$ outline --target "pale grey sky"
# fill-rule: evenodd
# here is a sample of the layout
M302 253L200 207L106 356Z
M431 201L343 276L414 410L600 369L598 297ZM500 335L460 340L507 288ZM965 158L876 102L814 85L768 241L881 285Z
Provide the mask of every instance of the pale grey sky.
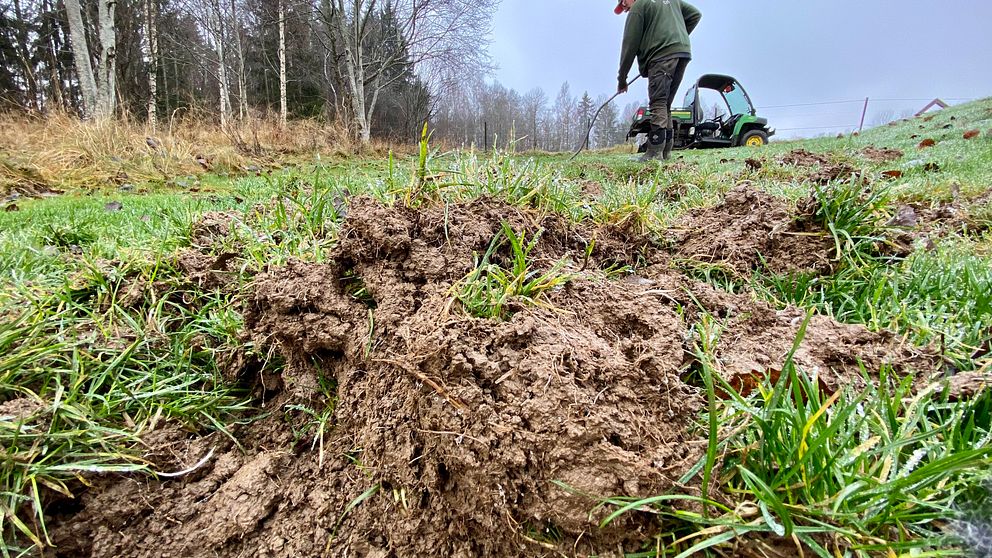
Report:
M992 95L992 3L988 0L831 0L694 0L694 4L703 12L703 20L693 36L693 60L686 74L687 83L704 73L727 73L738 77L758 107L871 98L868 121L883 111L901 112L921 108L930 98L980 98ZM501 83L522 93L540 86L552 100L563 82L568 81L574 96L586 91L593 97L614 92L625 16L613 15L613 0L504 0L495 18L491 53L500 68L493 77ZM778 129L857 124L862 104L852 103L821 106L759 109ZM617 99L618 107L646 97L646 82L642 78L629 93ZM781 133L810 135L841 131L828 129ZM880 99L914 99L906 102Z

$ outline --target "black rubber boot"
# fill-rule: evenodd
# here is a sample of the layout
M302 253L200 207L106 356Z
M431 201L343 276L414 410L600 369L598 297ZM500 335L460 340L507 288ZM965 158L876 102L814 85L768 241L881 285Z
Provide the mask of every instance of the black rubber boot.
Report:
M648 135L648 139L646 151L641 155L640 162L648 162L654 160L660 160L662 156L666 143L667 138L665 129L652 125Z
M662 152L662 156L663 160L669 160L674 147L674 130L669 128L666 132L666 140Z

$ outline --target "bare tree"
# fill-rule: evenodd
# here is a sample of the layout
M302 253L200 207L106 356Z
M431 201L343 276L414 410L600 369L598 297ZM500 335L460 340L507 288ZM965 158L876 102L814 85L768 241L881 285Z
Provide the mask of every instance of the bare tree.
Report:
M114 114L116 107L116 33L114 21L116 5L116 0L97 0L97 23L99 47L97 53L98 66L94 69L90 60L90 47L86 37L86 29L82 18L79 0L66 0L65 4L67 13L74 58L83 99L83 116L89 118L107 118Z
M535 88L524 95L522 102L525 122L526 121L530 136L531 149L536 150L539 146L539 139L538 126L539 118L545 110L547 100L545 92L540 88Z
M82 18L79 0L65 0L72 50L77 73L82 101L82 113L84 118L91 118L97 115L97 87L90 59L89 47L86 37L86 29Z
M144 55L146 63L149 92L147 102L147 121L151 133L155 134L157 123L157 82L159 53L158 48L157 7L157 0L144 0L145 16L145 38L144 45L145 51Z
M208 0L208 23L207 27L209 40L214 50L217 61L217 73L221 128L226 128L230 115L230 98L227 74L227 62L225 54L225 24L223 11L219 0Z
M339 76L339 81L347 90L348 113L361 141L370 141L371 125L379 96L386 87L404 75L396 68L407 65L429 77L428 87L446 88L460 75L488 67L484 41L478 39L487 35L496 0L321 0L320 9L327 46Z
M99 53L99 63L97 75L97 117L106 118L112 117L116 109L117 92L116 87L116 37L115 20L116 0L98 0L98 21L100 48Z
M279 44L278 48L279 70L280 98L280 122L283 127L286 127L288 110L287 107L287 85L286 62L286 45L285 22L285 0L278 0L278 8Z

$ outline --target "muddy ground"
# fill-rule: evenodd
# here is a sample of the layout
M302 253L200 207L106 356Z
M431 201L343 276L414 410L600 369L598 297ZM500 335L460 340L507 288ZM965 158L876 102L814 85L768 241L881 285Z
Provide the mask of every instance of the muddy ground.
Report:
M641 512L629 514L602 530L597 525L610 509L596 506L604 496L644 497L669 492L698 493L699 478L684 475L705 452L706 440L695 424L705 398L692 382L694 327L704 311L725 324L717 350L718 371L744 390L762 376L776 374L805 316L711 288L679 274L672 262L687 258L721 263L741 272L763 265L782 270L828 266L830 242L816 231L798 230L788 208L745 185L732 191L722 205L688 215L662 244L623 230L591 228L484 199L445 208L384 207L369 199L354 199L328 265L294 261L258 275L246 307L246 336L273 349L287 362L280 375L261 377L248 365L231 376L257 392L267 418L232 430L238 444L218 433L199 437L167 423L144 438L157 471L180 471L200 463L191 473L159 480L104 476L75 500L51 507L49 526L59 556L374 556L617 556L638 549L655 531L655 516ZM453 286L473 268L473 253L484 252L504 222L530 236L543 231L532 256L541 270L564 259L574 278L539 306L511 302L507 320L471 318L453 298ZM831 390L860 381L859 362L871 370L888 361L901 373L927 374L938 366L932 353L904 345L899 338L815 316L795 360ZM223 288L229 255L210 253L211 235L223 234L215 214L201 228L201 251L182 254L181 263L202 288ZM637 263L638 256L651 264L634 275L608 278L600 269ZM322 437L312 416L330 408ZM495 258L506 263L510 255L504 245Z

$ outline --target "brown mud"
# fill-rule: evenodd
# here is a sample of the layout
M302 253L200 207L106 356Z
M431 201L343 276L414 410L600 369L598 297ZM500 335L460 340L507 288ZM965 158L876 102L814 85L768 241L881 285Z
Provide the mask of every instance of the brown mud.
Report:
M704 309L723 323L715 364L725 377L745 389L761 375L775 376L805 317L794 310L778 311L749 297L721 292L676 273L649 239L615 227L597 229L485 199L443 208L388 207L356 198L326 265L293 261L259 275L246 309L246 330L256 344L273 347L287 363L279 375L262 376L245 368L239 379L258 393L266 418L231 430L240 447L223 435L198 436L166 423L144 437L155 470L192 472L156 480L104 476L78 498L52 507L49 527L59 556L376 556L617 556L637 549L655 532L654 516L630 513L601 530L598 524L612 508L596 506L604 496L642 497L674 492L698 495L698 478L681 479L706 449L705 436L694 426L705 401L698 386L689 384L696 322ZM537 306L511 301L508 320L469 318L452 297L452 287L472 269L473 254L485 251L504 223L532 238L543 231L531 256L540 270L563 260L574 279ZM859 363L873 370L886 361L903 373L930 372L933 356L903 345L892 336L814 316L795 359L831 390L860 381ZM738 187L720 208L692 215L673 255L700 254L708 228L732 229L751 246L735 252L728 235L716 256L740 266L756 266L755 252L769 255L784 267L806 253L789 243L816 237L776 237L779 227L789 228L789 211L763 194ZM625 279L609 279L598 270L646 257L654 264ZM204 228L203 240L212 242L221 226ZM510 256L503 246L494 259L504 263Z
M745 182L728 192L723 202L713 207L694 210L675 223L668 233L668 240L674 247L676 257L693 262L718 265L736 277L748 277L754 270L766 268L773 273L807 272L824 273L830 271L832 241L823 229L809 228L785 202L750 186Z
M850 179L860 174L852 165L842 161L836 161L828 155L819 153L814 153L804 149L797 149L778 157L778 162L783 165L805 169L810 172L802 178L811 183L825 185L833 181Z

